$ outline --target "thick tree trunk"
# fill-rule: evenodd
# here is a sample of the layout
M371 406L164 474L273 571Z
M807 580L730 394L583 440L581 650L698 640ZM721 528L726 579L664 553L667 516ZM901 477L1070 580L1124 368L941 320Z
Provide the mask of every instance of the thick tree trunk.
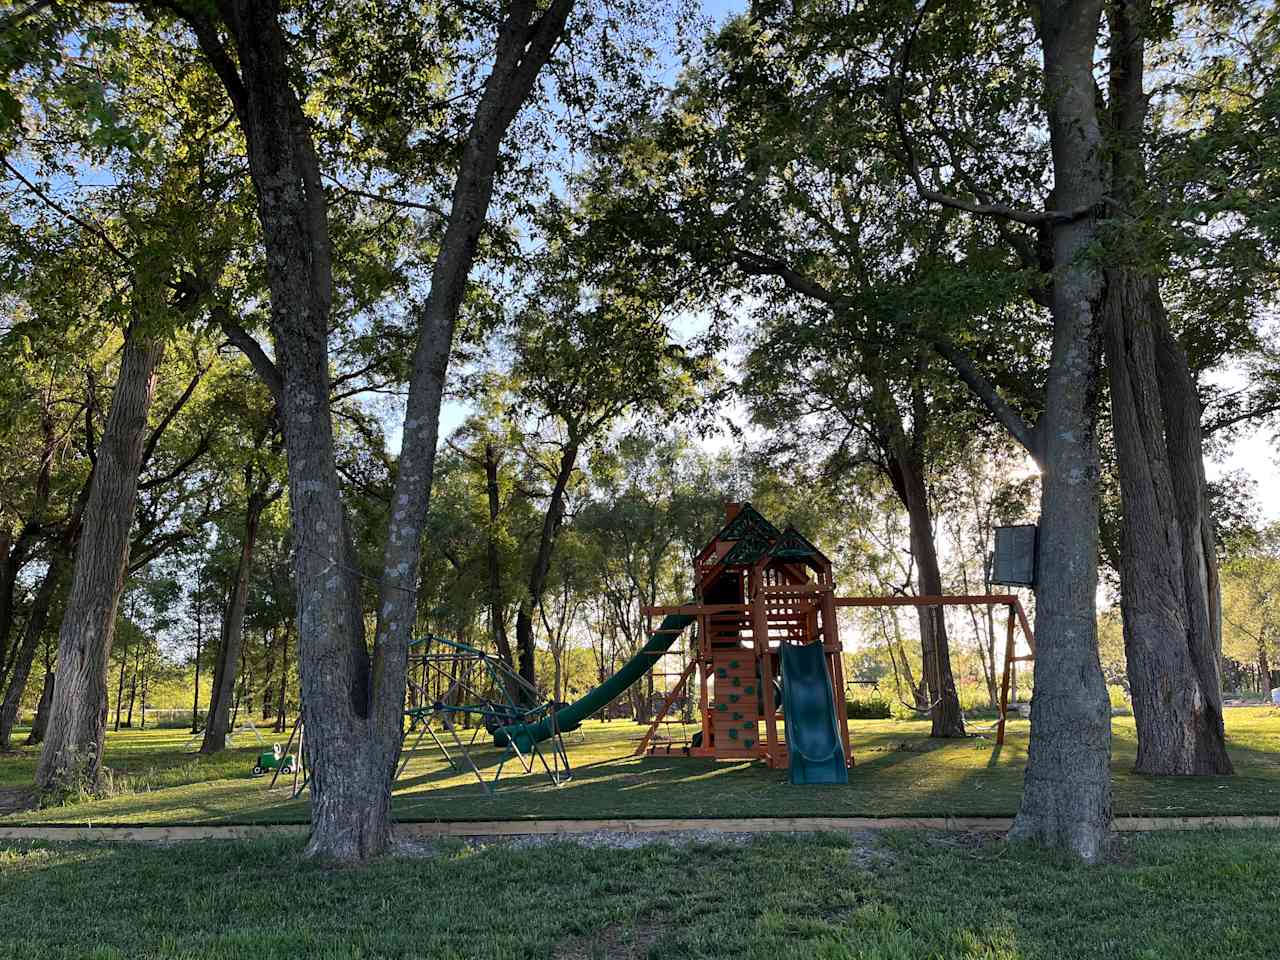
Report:
M520 675L532 688L537 686L533 613L541 603L550 570L553 551L564 517L566 489L575 468L579 448L576 440L571 439L562 451L556 475L540 533L538 548L531 569L526 591L517 613L517 647Z
M1096 629L1099 464L1096 432L1101 278L1089 258L1097 234L1093 213L1078 213L1052 230L1055 281L1052 297L1053 339L1044 415L1038 427L1043 467L1038 568L1035 678L1030 743L1023 795L1010 838L1065 849L1089 862L1101 858L1112 826L1109 703L1098 657ZM1043 48L1047 104L1057 207L1072 211L1093 210L1105 191L1101 133L1096 112L1093 63L1101 16L1102 0L1045 0L1038 25Z
M129 535L135 512L138 477L141 468L148 415L155 390L155 371L163 353L163 343L145 340L132 327L127 334L111 407L98 452L77 553L70 596L60 631L57 680L46 737L36 772L36 785L43 791L60 791L81 786L97 790L100 779L107 704L106 689L109 652L129 553Z
M1184 354L1169 330L1156 279L1137 265L1146 252L1133 251L1134 239L1121 232L1116 238L1104 304L1104 324L1123 518L1120 569L1126 658L1138 736L1137 772L1156 774L1231 774L1222 718L1216 551L1207 517L1198 396ZM1146 180L1143 148L1147 102L1144 89L1145 30L1150 14L1147 0L1119 0L1108 7L1110 31L1111 192L1121 212L1136 208Z
M1112 410L1123 514L1120 573L1127 671L1138 735L1137 772L1152 774L1229 774L1233 768L1226 754L1216 653L1208 653L1198 665L1193 650L1213 650L1203 588L1188 596L1188 586L1204 583L1199 568L1189 576L1184 569L1188 536L1199 546L1200 525L1185 531L1174 488L1167 445L1155 339L1161 321L1150 299L1156 295L1149 278L1124 268L1108 270L1104 317ZM1199 556L1189 558L1200 568Z
M42 686L42 692L26 743L29 747L43 743L47 728L49 714L52 704L55 685L55 672L47 669Z
M432 271L430 293L421 312L381 577L372 663L365 644L363 599L338 484L328 393L328 331L333 285L325 190L309 124L293 87L278 1L228 0L216 6L236 47L233 57L206 8L189 8L184 13L233 101L244 134L263 232L276 352L274 365L247 335L239 340L274 391L282 416L289 467L302 701L312 772L312 830L307 855L354 862L385 852L390 842L390 785L400 752L408 642L415 625L418 568L432 480L440 410L454 327L492 195L500 144L561 34L572 0L555 0L539 14L530 0L512 3L499 29L492 66L462 149L449 217Z
M225 748L226 738L231 729L230 712L232 691L239 672L243 645L244 623L254 553L261 514L267 503L266 490L253 485L252 477L247 477L250 489L246 506L245 525L234 585L229 600L223 625L218 664L215 673L216 683L213 691L200 752L204 754L213 754Z

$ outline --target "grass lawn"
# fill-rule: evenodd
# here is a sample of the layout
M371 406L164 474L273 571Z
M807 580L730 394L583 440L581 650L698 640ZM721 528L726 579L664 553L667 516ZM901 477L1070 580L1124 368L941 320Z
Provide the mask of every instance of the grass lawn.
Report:
M336 871L298 860L294 841L204 842L169 846L122 844L0 847L0 957L43 958L449 958L585 960L589 958L724 958L728 960L980 958L1106 958L1110 960L1277 956L1280 952L1280 927L1274 919L1275 891L1280 885L1280 840L1273 831L1130 835L1118 842L1111 864L1095 867L1072 866L1053 855L988 840L914 832L853 836L766 837L747 843L605 849L559 843L473 848L446 843L413 858L391 858L366 868Z
M643 728L627 721L593 722L569 738L568 747L575 774L573 781L557 789L543 776L503 776L496 799L486 799L471 773L457 774L433 750L417 750L395 793L396 816L403 821L515 818L610 818L748 816L1007 816L1016 812L1026 757L1028 722L1011 721L1007 744L998 751L989 737L949 742L929 741L926 723L885 720L853 722L855 759L849 786L792 787L785 774L757 763L692 760L678 756L630 757ZM244 747L211 760L182 752L189 735L179 729L114 733L108 737L107 764L130 779L131 791L101 801L11 815L5 823L247 823L307 821L306 797L292 802L285 791L270 792L265 781L248 776L257 747ZM1139 776L1131 772L1136 746L1132 717L1113 719L1113 778L1116 815L1280 814L1280 709L1260 707L1227 710L1227 730L1236 776L1171 779ZM35 753L28 751L0 757L0 787L30 783ZM492 748L477 751L480 764L491 773L501 754Z

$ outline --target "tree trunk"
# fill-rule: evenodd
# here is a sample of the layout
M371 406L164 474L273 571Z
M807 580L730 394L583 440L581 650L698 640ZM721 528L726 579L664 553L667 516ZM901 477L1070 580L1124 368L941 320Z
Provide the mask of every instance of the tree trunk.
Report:
M312 830L306 854L341 861L359 861L385 852L390 842L390 786L400 753L408 642L415 623L421 533L427 516L442 399L454 327L492 195L501 142L561 34L572 0L555 0L539 14L527 1L513 4L499 28L493 62L462 150L448 219L432 271L430 293L419 315L400 454L382 568L372 663L365 643L363 597L338 483L329 400L328 335L333 283L326 197L308 121L293 87L278 1L228 0L216 6L237 49L225 48L220 29L203 7L183 10L208 58L227 88L245 136L250 172L258 198L269 285L275 364L246 336L239 340L275 393L283 422L288 460L298 618L301 694L312 777Z
M496 449L492 443L486 443L484 449L484 462L490 526L488 531L486 546L490 627L495 649L502 661L512 668L516 667L506 630L500 559L496 528L500 513L500 498L499 475L500 459Z
M289 642L290 626L286 624L281 641L281 667L276 714L275 731L283 733L286 727L286 717L289 658Z
M1192 651L1213 648L1203 590L1188 597L1188 586L1202 580L1199 569L1188 577L1184 547L1188 538L1176 500L1167 447L1154 333L1159 321L1150 298L1155 294L1149 279L1124 268L1108 270L1103 314L1123 516L1120 573L1127 672L1138 735L1137 772L1152 774L1216 774L1233 772L1225 745L1216 654L1204 654L1199 665ZM1201 531L1198 524L1189 534L1198 543ZM1202 612L1192 623L1192 605Z
M914 420L911 437L907 436L901 414L887 384L882 381L876 384L876 417L893 487L908 513L911 550L916 563L918 588L921 595L940 596L943 590L925 474L923 443L928 420L927 405L920 389L913 389ZM966 737L962 713L952 672L944 612L941 607L917 607L920 628L923 672L928 691L932 738Z
M196 615L196 642L194 662L194 684L191 729L193 735L199 732L199 710L201 671L201 660L203 651L202 618L202 604L203 586L201 572L197 567Z
M274 697L274 662L278 643L275 638L275 630L273 628L264 631L265 662L263 668L263 687L261 719L264 723L272 718L272 712Z
M541 603L550 570L552 554L564 516L566 488L575 468L579 442L572 438L562 451L552 491L541 529L538 548L530 574L525 595L522 599L517 614L517 644L520 676L532 687L537 687L533 612Z
M1102 0L1045 0L1037 26L1043 48L1047 111L1055 181L1055 206L1078 213L1052 228L1055 280L1052 293L1053 337L1044 413L1037 430L1043 466L1038 567L1035 680L1029 753L1022 800L1009 837L1064 849L1091 863L1102 857L1112 824L1110 779L1110 708L1097 650L1096 617L1099 464L1096 433L1101 279L1088 251L1097 238L1093 210L1104 195L1103 145L1096 109L1093 63L1101 16Z
M146 730L146 717L149 677L148 671L144 662L142 669L141 690L141 701L140 728Z
M1217 605L1215 549L1204 509L1205 495L1198 398L1182 350L1170 333L1155 277L1131 264L1143 255L1130 249L1134 241L1121 233L1107 278L1103 318L1123 516L1120 569L1127 668L1138 736L1136 771L1151 774L1225 774L1233 771L1225 746L1219 666L1220 640L1212 611ZM1145 23L1150 14L1146 0L1119 0L1109 6L1112 144L1111 191L1120 211L1132 210L1145 186L1145 163L1142 151L1147 104L1144 89Z
M109 654L129 551L129 535L135 512L138 478L141 467L148 415L156 384L155 371L163 353L163 342L145 340L133 327L127 334L111 407L99 448L76 558L71 591L59 636L58 674L47 733L36 772L36 785L43 791L61 791L82 786L96 790L100 781L107 704L106 689Z
M142 647L142 642L135 646L134 663L130 681L129 702L125 724L130 730L133 726L133 717L135 708Z
M244 616L247 604L254 552L261 514L267 503L266 491L262 485L254 486L252 475L246 470L246 482L250 490L246 506L245 526L233 589L230 596L223 625L218 664L215 670L215 688L211 694L211 701L200 752L207 755L223 750L232 725L229 717L235 681L240 671L244 629Z
M53 670L47 670L43 681L41 695L26 743L29 747L43 743L47 728L48 718L52 703L56 678Z
M0 704L0 749L9 749L13 729L16 723L22 699L38 647L46 629L53 600L63 587L70 564L76 536L64 534L54 546L46 571L28 612L22 641L16 654L3 700ZM47 680L41 703L47 711L43 698L52 694L52 680ZM70 522L78 529L79 521L77 513ZM30 745L41 741L29 740ZM53 673L49 668L47 677Z
M126 669L128 662L129 648L127 642L121 652L114 717L114 730L118 732L121 725L121 715L122 711Z
M17 580L22 568L30 558L32 549L41 534L41 526L48 504L52 469L58 447L54 422L50 412L52 400L51 391L46 390L42 399L41 422L42 444L40 466L36 476L30 513L15 541L7 529L0 536L0 689L4 688L11 672L20 661L22 648L11 650L12 633L14 625L14 605ZM78 500L69 528L76 525L83 502L83 494ZM66 538L65 532L58 542Z

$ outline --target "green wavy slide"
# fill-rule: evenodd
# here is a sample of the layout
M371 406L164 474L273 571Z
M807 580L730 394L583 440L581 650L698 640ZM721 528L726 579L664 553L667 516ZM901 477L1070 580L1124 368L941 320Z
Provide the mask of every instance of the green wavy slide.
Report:
M504 746L511 742L522 750L529 750L532 744L550 738L556 728L563 734L577 729L583 721L620 696L630 686L645 675L660 656L666 653L681 633L695 618L690 615L673 614L666 616L644 646L605 682L591 690L581 698L535 724L506 726L499 729L494 738L495 745Z

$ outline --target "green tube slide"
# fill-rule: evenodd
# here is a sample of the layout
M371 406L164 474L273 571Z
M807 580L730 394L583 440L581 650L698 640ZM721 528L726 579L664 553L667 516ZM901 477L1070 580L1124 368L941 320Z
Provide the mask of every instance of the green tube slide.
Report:
M495 746L505 746L511 740L522 750L528 750L533 744L550 738L555 728L564 733L577 729L584 720L620 696L625 690L648 672L660 656L666 653L681 633L695 618L690 615L667 615L644 646L611 677L576 701L534 724L518 724L500 728L494 735Z
M783 643L779 649L781 656L785 734L788 746L791 784L848 784L848 772L843 742L836 713L831 683L822 644L817 642L803 645Z

